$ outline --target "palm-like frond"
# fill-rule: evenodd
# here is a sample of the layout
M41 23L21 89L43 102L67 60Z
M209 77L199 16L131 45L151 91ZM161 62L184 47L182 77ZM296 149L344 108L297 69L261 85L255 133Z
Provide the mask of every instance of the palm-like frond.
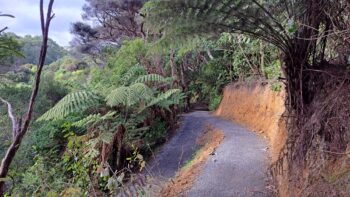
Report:
M240 33L244 33L264 40L275 45L283 50L287 50L288 46L289 35L286 30L281 21L278 17L284 16L282 10L275 10L273 15L271 9L265 9L268 7L273 7L274 4L282 5L281 0L271 1L266 1L265 4L259 3L258 0L204 0L194 0L190 1L184 0L174 0L170 1L160 0L154 0L148 2L144 7L143 11L147 14L146 25L156 32L163 31L163 37L160 42L169 43L185 43L195 36L213 36L223 32Z
M83 127L91 125L94 125L100 123L100 122L108 120L113 118L116 113L111 111L104 115L98 114L92 114L83 119L73 123L72 125L78 127Z
M115 106L121 104L122 104L126 105L127 103L128 96L129 92L129 88L127 87L120 87L114 90L106 97L107 105L111 106Z
M180 95L181 91L180 89L171 89L163 93L159 94L159 95L148 103L145 107L140 110L141 112L147 108L151 107L155 105L165 108L168 108L170 105L175 104L171 98L172 96L176 95ZM175 98L177 96L173 97ZM177 98L179 98L178 96Z
M128 70L128 72L124 74L121 80L124 85L128 85L138 77L141 75L147 74L146 73L145 68L139 65L136 65L132 67Z
M114 90L106 97L107 105L111 106L115 106L122 105L129 107L138 103L143 100L146 101L152 98L153 94L152 90L146 85L142 83L137 83L127 87L120 87Z
M163 77L163 76L156 74L149 74L147 75L139 76L135 81L135 83L145 83L152 82L163 83L167 83L169 80L168 79Z
M78 92L70 93L61 100L52 108L41 116L37 121L51 120L56 119L61 119L72 113L73 113L85 110L90 107L98 105L100 101L100 97L92 92L88 91L82 91Z

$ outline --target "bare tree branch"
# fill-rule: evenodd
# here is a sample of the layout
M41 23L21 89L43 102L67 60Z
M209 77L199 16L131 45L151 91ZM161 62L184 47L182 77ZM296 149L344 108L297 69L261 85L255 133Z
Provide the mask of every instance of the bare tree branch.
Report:
M0 34L1 33L8 29L8 27L4 27L4 28L0 30Z
M0 14L0 16L11 17L12 18L16 18L12 15L8 14Z
M49 28L51 21L54 16L52 13L52 7L55 0L50 0L48 7L47 15L45 22L43 4L44 6L43 0L40 0L40 14L42 33L42 43L39 60L38 67L33 87L31 96L29 102L27 113L24 120L23 125L21 119L19 119L18 126L18 131L14 138L3 159L0 166L0 178L4 178L7 176L10 166L21 143L24 136L27 132L32 119L32 116L36 99L38 94L41 79L41 75L45 62L47 50L48 36ZM0 181L0 197L4 196L5 188L4 189L5 183L2 181Z
M8 101L4 100L1 96L0 99L3 103L7 105L8 109L8 115L11 120L12 124L12 133L13 137L12 139L14 140L16 135L17 135L18 128L18 124L17 123L16 118L13 113L13 109L11 104Z

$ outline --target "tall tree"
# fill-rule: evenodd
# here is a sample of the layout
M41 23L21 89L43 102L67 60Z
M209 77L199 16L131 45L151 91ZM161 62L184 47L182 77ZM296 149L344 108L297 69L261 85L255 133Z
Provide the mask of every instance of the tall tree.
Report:
M7 151L1 163L0 168L0 196L4 196L5 188L4 178L7 176L10 166L21 143L23 138L27 132L31 122L32 118L33 111L35 103L38 93L41 79L41 75L45 62L46 55L47 51L49 29L52 18L53 19L54 15L52 11L54 0L50 0L48 7L46 19L44 13L44 4L43 0L40 0L40 13L42 36L42 43L37 72L36 75L28 107L27 112L22 122L22 117L18 118L17 119L14 115L11 104L5 100L1 98L0 100L7 105L8 109L8 115L12 122L12 142Z
M143 25L141 18L144 17L140 14L140 10L146 1L147 0L86 0L86 3L83 8L83 20L95 23L93 27L87 23L79 22L74 23L72 26L71 32L77 36L75 38L71 44L77 46L79 50L85 53L95 54L100 52L100 49L108 43L119 44L122 40L130 38L143 37L145 36Z

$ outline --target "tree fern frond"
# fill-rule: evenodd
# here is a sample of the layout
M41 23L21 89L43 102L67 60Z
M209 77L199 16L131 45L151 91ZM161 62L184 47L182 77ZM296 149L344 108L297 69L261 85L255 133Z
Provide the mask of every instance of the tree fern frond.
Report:
M147 102L147 101L152 99L153 97L153 90L143 83L137 83L135 84L134 84L129 87L129 91L128 106L132 106L133 105L138 104L142 101Z
M160 104L160 103L164 102L172 97L173 95L181 93L181 90L179 89L171 89L166 92L159 95L157 97L147 104L148 105L139 111L141 112L145 109L152 106Z
M124 85L128 85L136 78L141 75L147 74L146 73L146 72L145 68L140 65L136 65L132 67L128 70L128 72L124 74L121 80Z
M79 91L81 92L77 92L71 93L67 95L62 99L52 108L42 115L37 121L52 120L56 119L61 119L72 113L73 113L85 110L90 107L95 106L99 104L100 98L99 96L89 91Z
M185 98L185 94L182 92L180 93L173 94L170 98L169 98L165 100L158 102L156 105L162 108L166 109L170 111L169 107L172 105L178 105L182 102L180 101Z
M92 124L99 121L101 118L102 117L101 114L92 114L83 119L73 123L72 125L78 127L84 127L88 125Z
M107 105L112 106L116 106L121 104L126 105L127 105L127 101L129 92L129 88L127 87L120 87L114 90L106 97Z
M107 105L112 106L110 107L121 105L127 106L129 107L135 104L136 104L142 100L148 101L151 97L152 99L153 94L152 90L146 85L142 83L137 83L127 87L121 87L114 90L106 97Z
M91 125L97 124L103 121L108 120L113 118L116 113L111 111L106 114L102 116L101 114L92 114L87 117L83 119L73 123L72 125L78 127L85 127Z
M168 82L167 78L164 78L163 76L156 74L147 74L149 75L145 75L138 77L139 78L135 80L135 83L144 83L151 82L166 83Z
M161 31L165 33L160 41L167 45L171 44L176 45L185 43L193 38L193 36L215 36L222 32L243 33L258 38L262 39L275 45L283 50L288 49L288 41L290 37L281 23L277 18L283 18L284 11L275 7L274 4L281 0L260 3L256 0L247 0L243 1L231 0L204 0L206 1L194 0L190 1L186 0L175 0L169 1L159 0L147 1L142 11L146 14L146 25L156 32ZM274 7L273 11L265 8Z

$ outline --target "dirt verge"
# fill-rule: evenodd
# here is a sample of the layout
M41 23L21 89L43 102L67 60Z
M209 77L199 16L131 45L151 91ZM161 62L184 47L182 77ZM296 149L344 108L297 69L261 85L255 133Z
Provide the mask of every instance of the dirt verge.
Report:
M159 197L175 197L183 195L187 191L191 188L194 182L200 173L205 163L208 158L215 150L217 148L224 138L224 134L222 131L214 129L210 127L207 127L207 131L202 135L198 138L196 143L202 146L196 154L192 160L179 171L175 178L168 183L160 193Z
M281 117L285 110L284 104L285 96L284 91L277 92L271 90L269 84L257 82L253 84L244 84L238 83L229 85L225 88L222 102L215 112L215 115L228 119L245 126L254 131L267 137L270 143L270 152L273 162L277 159L280 152L286 141L286 132L284 122Z

